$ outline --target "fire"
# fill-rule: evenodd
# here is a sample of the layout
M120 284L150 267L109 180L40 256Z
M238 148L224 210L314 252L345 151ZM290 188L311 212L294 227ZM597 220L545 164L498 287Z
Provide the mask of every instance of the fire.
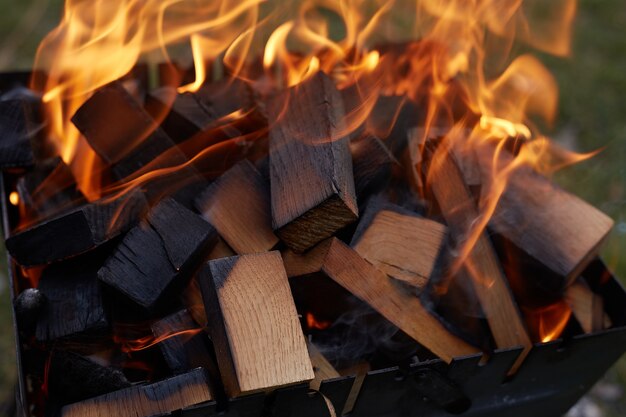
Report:
M154 346L164 341L174 337L181 337L185 340L187 340L203 331L200 327L196 329L191 329L171 331L159 337L155 337L151 335L133 339L126 339L120 336L114 336L114 342L120 345L123 352L128 353L144 350Z
M544 343L552 341L556 339L560 336L567 325L571 316L572 312L570 308L565 301L559 301L544 307L533 309L524 309L527 324L533 332L533 338L536 342L540 342Z
M315 317L313 313L307 311L306 316L306 321L308 329L324 330L328 328L332 325L332 322L319 320Z

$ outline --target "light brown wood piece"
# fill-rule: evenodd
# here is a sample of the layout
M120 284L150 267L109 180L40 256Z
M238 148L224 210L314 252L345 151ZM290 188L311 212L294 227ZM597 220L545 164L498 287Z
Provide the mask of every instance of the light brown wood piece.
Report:
M332 80L322 72L267 102L268 116L270 123L270 173L273 228L277 235L294 251L303 252L357 219L358 213L349 145L344 126L344 112L341 97Z
M565 191L528 167L523 167L514 171L509 178L505 191L499 200L489 225L493 231L503 236L527 254L557 274L564 277L564 286L571 284L597 255L610 232L614 224L613 220L597 209L578 197ZM493 157L493 152L484 151L478 153L480 166L483 171L483 182L487 183L490 179L488 175ZM500 157L503 164L512 161L512 155L503 152Z
M355 378L349 394L347 398L343 409L340 415L345 415L353 411L355 405L366 376L371 369L369 363L363 362L344 369L339 370L340 375L345 376L355 376Z
M419 343L447 362L451 362L452 358L479 353L479 349L473 347L451 333L433 316L424 307L418 297L408 292L400 285L365 260L356 252L338 239L333 238L323 265L323 272L347 290L365 302Z
M315 378L309 383L310 389L319 390L321 382L328 379L337 378L341 376L339 373L313 343L309 341L307 345L311 361L315 375Z
M243 254L263 252L272 249L278 242L278 237L272 232L271 223L269 185L252 164L248 160L244 160L232 167L206 189L196 200L196 206L206 220L214 226L219 234L236 253Z
M146 417L168 413L193 405L208 401L213 399L209 390L209 382L203 369L198 368L190 372L172 377L162 381L146 385L137 385L124 389L65 406L61 413L62 417Z
M478 235L465 260L464 265L472 277L472 281L495 341L498 348L508 348L520 346L525 348L513 368L513 372L517 369L532 347L532 343L529 337L519 310L514 300L492 244L484 231ZM436 199L453 237L459 242L466 242L471 233L474 222L478 217L478 211L470 192L464 182L462 173L451 156L445 139L439 145L431 156L428 173L427 181Z
M565 299L572 310L572 312L585 333L591 333L603 330L605 319L604 306L602 297L594 293L584 281L579 279L566 289Z
M284 250L281 254L286 272L289 278L307 275L321 271L325 257L331 242L331 240L327 239L308 251L302 254L296 253L289 249Z
M382 210L374 216L371 223L357 242L353 246L356 252L379 269L394 278L419 288L424 288L433 270L435 263L446 237L447 229L443 224L421 217L402 214L389 210Z
M205 265L199 276L205 307L210 323L209 332L215 345L218 362L226 392L231 397L257 392L271 390L280 387L310 381L315 377L286 275L279 252L273 252L238 256L211 261Z

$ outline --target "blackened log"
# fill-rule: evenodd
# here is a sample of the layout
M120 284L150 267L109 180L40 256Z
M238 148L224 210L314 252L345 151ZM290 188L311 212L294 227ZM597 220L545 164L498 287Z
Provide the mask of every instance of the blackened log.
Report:
M47 365L47 381L48 393L51 399L62 404L66 404L84 400L100 395L126 388L130 386L129 382L121 371L111 367L103 366L87 358L72 352L55 349L50 354Z
M36 288L28 288L21 292L15 299L13 303L18 328L23 334L30 335L34 333L39 316L45 305L46 299L44 295Z
M61 260L89 251L113 239L133 226L146 208L146 200L140 190L135 190L117 198L106 197L93 203L87 204L30 227L13 235L6 240L6 246L10 254L23 266L29 266L42 265Z
M382 141L376 137L368 134L366 134L350 142L350 149L352 156L353 171L355 186L355 190L360 210L365 204L369 197L384 189L388 184L392 175L392 166L398 163Z
M281 95L270 100L267 107L270 123L270 171L273 226L276 233L290 248L298 252L304 251L358 219L351 160L341 98L332 80L321 72L310 79Z
M0 101L0 169L17 168L28 168L34 165L35 160L31 141L43 125L38 123L36 117L37 107L37 103L24 98L10 100Z
M212 396L209 387L208 379L204 370L199 368L192 371L157 382L151 384L137 385L66 406L62 410L61 417L147 417L172 412L193 405L212 400Z
M96 336L105 331L109 324L102 297L102 290L98 280L97 273L103 262L104 258L100 253L83 256L49 266L44 270L39 283L39 290L46 299L46 303L39 317L36 330L36 338L41 341L47 341L67 337L75 338Z
M160 203L149 212L147 220L142 222L128 233L113 254L98 273L100 280L119 291L144 308L151 309L167 292L180 290L207 247L216 236L213 228L200 217L173 200L169 199Z

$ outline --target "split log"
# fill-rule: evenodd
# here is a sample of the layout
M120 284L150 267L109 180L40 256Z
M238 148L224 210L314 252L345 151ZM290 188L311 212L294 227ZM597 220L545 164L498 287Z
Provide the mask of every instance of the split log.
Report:
M313 343L309 341L307 342L307 346L315 377L309 384L310 388L314 390L319 390L321 383L326 380L341 377L339 373Z
M369 197L384 189L388 184L391 178L393 165L398 163L391 153L380 139L368 134L366 134L350 142L350 149L352 156L353 173L357 200L359 204L359 209L364 206Z
M200 217L173 200L169 199L160 203L149 212L147 219L131 230L98 273L100 280L119 291L139 305L147 309L153 309L167 292L181 290L194 268L200 262L205 251L215 236L213 228Z
M288 281L278 252L265 253L219 259L206 264L199 278L207 314L212 325L209 329L218 357L218 362L226 392L231 397L257 392L310 381L314 375L294 303L289 288Z
M358 216L348 139L345 135L343 106L341 98L332 81L321 72L310 79L270 101L267 106L269 119L272 124L270 131L270 172L273 227L277 235L294 251L303 252L356 220Z
M61 260L89 251L113 239L132 227L146 208L146 201L141 191L136 190L114 199L106 197L93 203L87 204L48 220L42 222L15 234L6 240L7 249L20 265L26 266L42 265Z
M33 167L35 160L31 141L44 124L38 124L36 118L37 102L30 102L25 98L0 101L0 169L23 168L28 168Z
M529 256L564 278L562 288L572 283L597 255L613 226L613 220L583 200L565 191L534 171L529 167L522 167L515 170L508 179L506 189L499 200L489 224L490 229L495 233L500 234ZM479 152L478 156L483 175L483 183L488 183L490 179L487 173L491 168L492 152ZM512 155L502 152L500 163L509 163L513 159Z
M499 263L496 253L484 230L476 238L465 259L464 266L470 273L478 297L498 348L508 348L522 346L524 351L514 366L513 371L519 366L531 348L532 344L524 325L520 312L515 302ZM445 219L452 236L457 243L465 241L471 234L474 221L478 218L478 212L470 192L463 180L462 174L449 152L448 145L445 138L434 151L432 141L426 144L430 156L427 181Z
M122 390L116 391L63 407L61 417L107 417L111 416L126 417L147 417L172 412L196 404L212 400L211 394L209 390L208 379L202 368L155 383L142 385L136 385Z
M368 304L388 320L426 348L448 363L454 358L479 353L479 350L471 346L451 333L433 316L425 309L419 298L407 291L365 260L355 251L337 239L333 237L323 263L323 272L347 290Z
M434 267L447 236L447 229L444 225L409 212L397 206L392 206L381 208L370 205L362 219L352 241L351 245L356 252L380 270L388 275L418 288L423 288L432 274Z
M39 316L36 331L36 338L41 341L48 341L66 337L92 336L102 332L109 326L102 297L102 290L96 275L103 261L101 254L94 255L89 254L49 266L44 270L39 283L39 290L46 299L43 310Z
M188 310L182 310L153 323L151 327L155 340L159 341L158 345L170 370L176 373L182 373L198 367L206 369L210 375L216 375L216 366L209 351L207 336L193 319Z
M249 161L244 160L233 167L225 173L207 188L196 200L196 207L202 214L205 219L214 226L219 234L236 253L241 254L264 252L270 250L278 243L278 239L272 230L271 225L269 186L266 181Z
M602 297L594 293L584 281L580 277L577 281L568 287L565 293L565 299L576 319L585 333L592 333L603 330L605 321L604 304Z

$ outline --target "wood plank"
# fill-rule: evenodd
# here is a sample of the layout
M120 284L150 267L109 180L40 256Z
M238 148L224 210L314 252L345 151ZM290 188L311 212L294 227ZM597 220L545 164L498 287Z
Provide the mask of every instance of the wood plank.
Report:
M267 106L270 123L270 175L273 227L277 235L294 251L303 252L357 219L358 215L351 161L347 137L338 137L344 130L344 116L341 98L332 81L321 72L307 81L269 101Z
M355 251L337 239L333 238L323 265L323 271L331 278L350 292L365 302L419 343L447 362L454 358L479 353L478 349L468 344L451 333L433 316L425 309L419 298L407 291L365 260Z
M237 254L243 254L263 252L272 249L278 242L278 237L273 233L271 225L270 192L268 183L248 160L244 160L234 166L214 182L197 198L195 203L196 207L207 221L214 226L220 235Z
M315 390L319 390L322 381L335 378L339 378L341 376L339 373L326 358L315 344L308 340L307 345L315 377L309 384L310 388Z
M86 204L48 220L44 221L10 236L6 241L7 249L20 265L27 266L42 265L61 260L89 251L113 239L132 227L137 222L147 205L145 198L140 190L135 190L123 196L113 199L107 197L92 203ZM52 246L51 241L56 242Z
M250 393L275 389L279 387L310 381L314 376L306 345L279 252L270 252L219 259L208 263L201 272L199 278L208 319L213 325L208 329L215 346L223 382L227 394L232 397Z
M513 369L517 368L533 346L526 330L519 310L514 300L492 244L484 231L478 235L465 260L464 267L470 272L475 290L498 348L508 348L522 346L524 350ZM474 223L478 216L478 211L470 192L464 182L462 174L451 155L445 138L434 150L432 141L426 144L430 158L427 174L427 182L439 206L454 239L458 242L465 242L470 235Z
M585 333L593 333L603 330L605 321L604 304L602 297L592 291L583 279L579 278L578 280L568 287L565 293L565 299L572 310L573 314Z
M351 245L356 252L380 270L388 275L418 288L423 288L430 277L447 236L447 229L444 225L417 215L401 213L399 206L397 210L379 210L365 226L365 230Z
M391 153L380 139L375 136L369 134L365 134L350 142L350 149L352 156L353 173L355 185L355 190L360 210L367 201L369 197L384 189L388 184L392 176L392 169L394 165L398 165L398 163Z
M193 405L213 399L210 392L208 379L203 369L196 369L187 373L175 376L168 379L150 384L137 385L121 390L116 391L63 407L61 413L61 417L108 417L112 416L125 417L147 417L172 412Z

